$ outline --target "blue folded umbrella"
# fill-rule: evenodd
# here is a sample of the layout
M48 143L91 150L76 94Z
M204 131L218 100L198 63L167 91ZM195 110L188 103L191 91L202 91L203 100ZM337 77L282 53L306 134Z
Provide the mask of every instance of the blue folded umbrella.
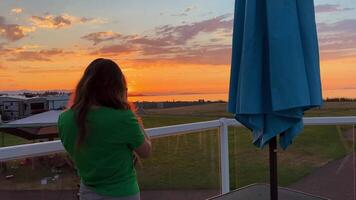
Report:
M234 113L237 120L253 131L253 143L259 147L263 147L272 138L280 133L280 146L285 149L303 128L302 116L305 110L322 105L322 99L319 64L319 56L313 0L236 0L233 36L233 44L228 111Z

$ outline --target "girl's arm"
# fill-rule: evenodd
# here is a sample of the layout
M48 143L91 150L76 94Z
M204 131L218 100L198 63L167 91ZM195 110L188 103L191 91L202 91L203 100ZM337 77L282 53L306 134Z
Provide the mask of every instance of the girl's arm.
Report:
M151 147L152 149L150 137L148 136L143 127L144 126L140 126L143 134L144 134L145 138L145 139L142 145L141 144L138 148L134 149L135 153L141 158L148 158L151 152Z

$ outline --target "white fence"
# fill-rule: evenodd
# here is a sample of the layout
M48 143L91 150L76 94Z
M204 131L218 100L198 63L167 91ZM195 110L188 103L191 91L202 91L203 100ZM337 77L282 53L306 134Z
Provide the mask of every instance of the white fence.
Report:
M146 129L146 131L152 138L172 136L182 134L214 129L219 129L220 141L219 139L220 153L220 167L221 189L222 194L229 192L229 163L228 132L228 126L242 126L235 119L231 119L221 118L221 119L209 121L194 123L177 125L154 128ZM45 142L39 143L18 145L0 148L0 161L6 161L49 154L63 152L64 149L60 141L55 141ZM356 116L351 116L349 117L316 117L304 118L304 125L356 125ZM57 125L55 124L45 124L48 125ZM30 123L28 126L32 126Z

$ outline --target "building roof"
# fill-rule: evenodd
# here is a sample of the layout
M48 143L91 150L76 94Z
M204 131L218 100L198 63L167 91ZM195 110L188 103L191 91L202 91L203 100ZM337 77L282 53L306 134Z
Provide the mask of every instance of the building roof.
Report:
M12 95L10 96L0 96L0 100L4 100L9 99L21 101L19 100L25 100L32 99L24 96L18 95Z
M17 101L28 100L45 99L51 101L67 101L69 100L69 96L68 95L50 96L41 96L27 97L19 95L3 95L5 96L0 96L0 101L9 100L9 99Z
M59 115L64 111L62 110L52 110L50 111L49 111L34 115L32 115L28 117L13 121L10 122L5 124L0 125L0 129L2 127L41 127L51 125L56 125Z
M47 138L53 138L58 136L58 130L56 125L58 120L59 115L64 111L54 110L34 115L21 119L13 121L0 125L0 131L30 140L36 139Z
M45 97L47 100L52 101L65 101L69 100L69 96L67 95L61 95L59 96L49 96Z

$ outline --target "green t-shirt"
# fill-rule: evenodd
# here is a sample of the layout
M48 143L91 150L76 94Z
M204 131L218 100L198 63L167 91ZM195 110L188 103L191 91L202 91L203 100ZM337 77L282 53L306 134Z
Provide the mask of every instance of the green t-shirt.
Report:
M80 177L84 184L92 189L99 194L107 196L120 197L133 195L138 193L139 189L133 162L133 150L141 145L144 140L144 136L142 132L137 119L134 115L131 110L119 110L106 107L100 107L89 111L87 117L87 135L78 152L76 149L76 141L78 128L76 124L73 110L69 109L61 114L58 121L59 135L66 151L74 162L77 168Z

